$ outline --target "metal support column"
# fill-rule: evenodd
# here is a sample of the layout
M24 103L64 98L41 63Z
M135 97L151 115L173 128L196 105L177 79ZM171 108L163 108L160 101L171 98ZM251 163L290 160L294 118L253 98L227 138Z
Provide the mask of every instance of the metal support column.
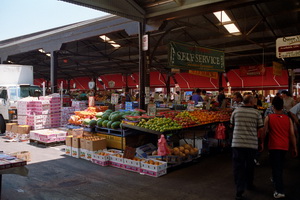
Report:
M145 33L145 22L139 22L139 96L140 94L139 103L139 108L141 109L145 109L145 76L146 70L145 59L146 51L145 53L142 49L143 41L142 41L144 33Z
M223 73L221 72L217 73L219 74L218 86L219 88L222 87L222 77Z
M57 52L53 51L51 53L51 76L50 74L51 80L51 91L52 93L56 93L58 92L57 81L57 73L58 63L58 59Z
M288 69L288 89L291 95L293 95L293 90L294 76L294 70L292 69Z

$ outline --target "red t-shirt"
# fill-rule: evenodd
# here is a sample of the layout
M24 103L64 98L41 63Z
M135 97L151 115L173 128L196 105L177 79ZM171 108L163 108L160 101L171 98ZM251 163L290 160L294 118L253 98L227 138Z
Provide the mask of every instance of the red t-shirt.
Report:
M269 149L275 149L284 150L288 150L289 148L289 144L290 124L290 119L287 115L281 114L270 114L268 115L269 119Z

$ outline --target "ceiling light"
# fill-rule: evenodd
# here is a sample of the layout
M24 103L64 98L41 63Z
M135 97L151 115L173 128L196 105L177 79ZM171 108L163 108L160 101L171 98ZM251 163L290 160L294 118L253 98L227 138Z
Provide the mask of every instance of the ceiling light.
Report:
M51 57L51 54L50 53L46 53L46 56Z
M46 52L42 49L38 49L39 52L44 53Z
M231 20L227 14L226 15L225 11L217 11L219 12L215 12L213 13L221 23L227 22L231 22Z
M230 33L236 33L240 32L238 28L237 28L235 24L227 24L223 26L227 29L227 31Z
M118 44L111 44L112 46L116 48L120 48L122 46Z
M105 35L102 35L98 37L105 41L109 41L111 39Z
M108 37L106 35L102 35L98 37L100 38L106 42L110 44L115 48L118 48L122 46L116 43L116 42L112 40Z

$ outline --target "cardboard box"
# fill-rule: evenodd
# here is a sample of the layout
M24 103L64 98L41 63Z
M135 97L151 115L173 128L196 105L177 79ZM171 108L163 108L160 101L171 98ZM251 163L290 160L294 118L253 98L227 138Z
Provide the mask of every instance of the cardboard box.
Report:
M107 146L109 148L111 148L122 149L123 146L123 151L125 149L126 145L126 139L127 138L123 137L123 140L122 139L122 137L118 136L109 135L105 134L97 134L98 136L106 138ZM124 141L123 142L123 145L122 145L121 141Z
M6 131L11 131L12 130L12 126L15 125L17 125L17 123L6 123Z
M80 158L80 148L78 148L72 147L72 157L79 158Z
M80 138L80 148L82 149L86 149L86 141L88 141L84 138Z
M117 154L114 154L110 155L110 166L113 166L114 167L123 169L124 164L123 160L124 162L124 158L122 157L117 157L117 155L119 155L123 156L123 154L121 153Z
M102 150L107 148L106 139L104 138L99 138L99 140L93 140L95 141L90 140L86 140L86 148L87 150L92 151Z
M137 161L130 159L128 159L124 158L123 163L124 163L123 168L123 169L134 172L140 172L141 166L141 161Z
M18 132L18 125L16 124L14 125L12 125L11 132L16 133Z
M65 154L69 156L72 156L72 147L70 146L66 146L65 149Z
M72 147L76 148L80 148L80 138L74 137L72 139Z
M30 130L31 130L31 126L27 125L19 125L17 131L17 133L22 134L29 134Z
M88 152L86 149L80 148L80 158L83 159L87 159L87 155L86 155Z
M72 145L72 140L73 136L67 136L65 140L66 140L66 146L67 146L71 147Z
M94 154L98 151L92 151L86 150L86 155L85 159L91 161L92 159L93 154Z
M75 137L82 137L83 135L83 129L73 129L72 131L72 135Z
M154 160L153 161L162 163L159 165L155 165L144 163L147 161L143 161L141 162L141 166L140 173L143 174L148 175L154 177L158 177L163 175L167 173L167 163L162 161Z

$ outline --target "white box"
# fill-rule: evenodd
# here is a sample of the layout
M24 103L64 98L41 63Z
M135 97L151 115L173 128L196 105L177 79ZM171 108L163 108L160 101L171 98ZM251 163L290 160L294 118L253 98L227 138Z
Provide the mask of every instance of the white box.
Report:
M72 156L72 147L70 146L66 146L65 149L65 154L69 156Z
M88 150L80 148L80 158L83 159L87 159L87 155L86 155L88 152Z
M117 154L114 154L110 155L110 165L114 167L121 168L123 168L123 160L124 160L123 158L123 154L122 153L118 153L121 155L122 155L122 157L118 157L116 156Z
M137 161L130 159L124 158L123 161L123 169L130 171L136 172L140 172L141 166L141 161Z
M72 157L79 158L80 158L80 148L76 148L72 147Z
M163 175L167 173L167 163L165 162L152 159L155 163L156 162L162 163L159 165L155 165L144 163L147 161L143 161L141 162L141 166L140 173L143 174L148 175L154 177L158 177Z

